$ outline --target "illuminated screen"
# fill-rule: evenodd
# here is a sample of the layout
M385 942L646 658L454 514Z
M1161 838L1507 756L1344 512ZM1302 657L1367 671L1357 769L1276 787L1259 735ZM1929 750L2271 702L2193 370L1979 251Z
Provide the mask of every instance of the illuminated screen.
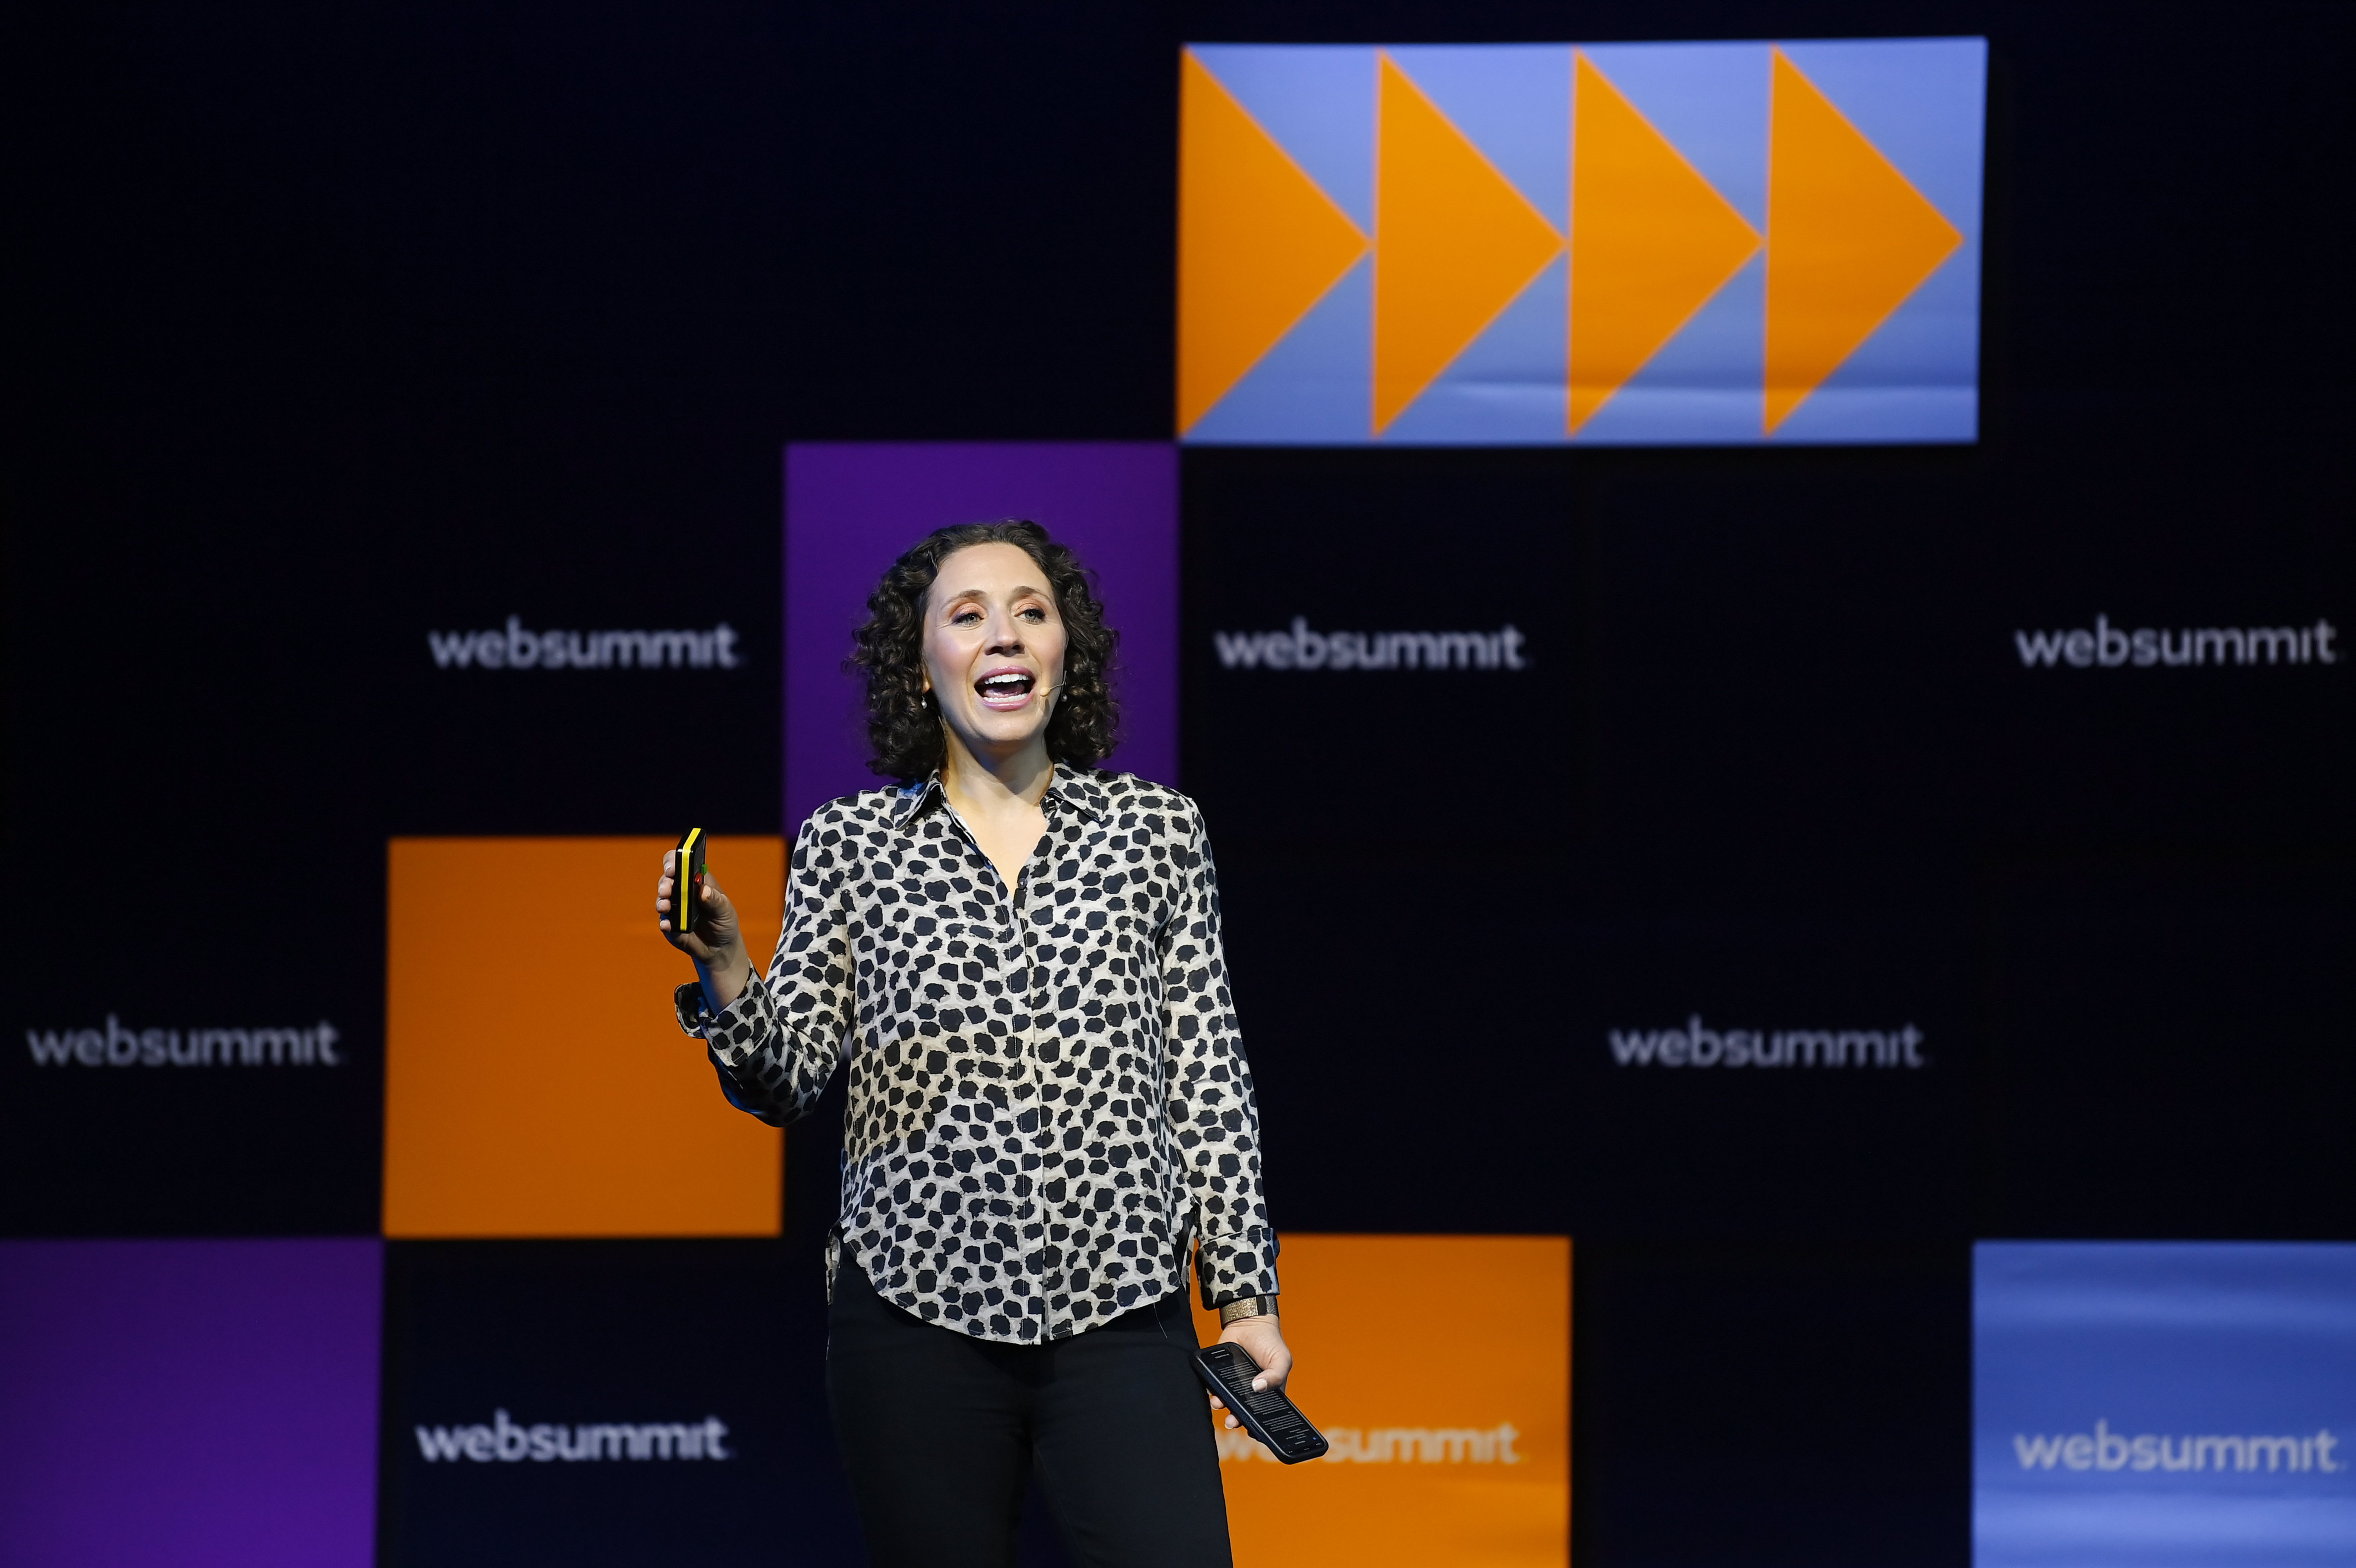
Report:
M1672 444L1969 442L1976 438L1978 302L1986 42L1976 38L1580 46L1194 46L1183 58L1177 428L1187 442L1236 443Z
M2098 1243L1982 1243L1975 1266L1975 1562L1981 1568L2311 1568L2356 1561L2356 1244Z

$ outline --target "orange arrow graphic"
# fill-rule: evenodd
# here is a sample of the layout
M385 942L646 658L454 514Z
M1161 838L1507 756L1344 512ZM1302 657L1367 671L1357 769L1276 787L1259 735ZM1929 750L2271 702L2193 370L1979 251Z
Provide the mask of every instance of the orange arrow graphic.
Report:
M1568 429L1573 434L1710 299L1759 248L1759 234L1581 52L1574 62L1573 164L1569 278Z
M1770 434L1964 242L1962 234L1778 48L1772 54L1765 306L1765 430Z
M1374 291L1373 425L1377 435L1499 315L1562 249L1562 239L1531 204L1386 55L1380 59Z
M1178 426L1182 434L1208 412L1365 252L1365 235L1190 51L1182 64L1179 277Z

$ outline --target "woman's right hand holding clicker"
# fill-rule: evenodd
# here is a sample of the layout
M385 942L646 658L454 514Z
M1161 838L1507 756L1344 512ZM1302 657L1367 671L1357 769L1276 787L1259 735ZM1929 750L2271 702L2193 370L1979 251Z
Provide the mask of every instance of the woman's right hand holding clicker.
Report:
M705 870L700 918L692 928L685 932L671 931L669 920L676 886L678 850L666 850L656 891L658 923L667 941L693 960L714 1010L729 1006L750 981L751 965L744 946L737 913L707 864Z

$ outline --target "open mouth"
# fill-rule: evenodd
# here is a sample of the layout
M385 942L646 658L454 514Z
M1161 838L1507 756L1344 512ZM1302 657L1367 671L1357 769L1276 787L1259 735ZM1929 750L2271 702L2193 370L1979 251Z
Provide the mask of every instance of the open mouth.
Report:
M1021 707L1027 699L1034 686L1034 677L1026 671L1009 669L991 672L975 683L976 689L984 705L992 709L1008 709Z

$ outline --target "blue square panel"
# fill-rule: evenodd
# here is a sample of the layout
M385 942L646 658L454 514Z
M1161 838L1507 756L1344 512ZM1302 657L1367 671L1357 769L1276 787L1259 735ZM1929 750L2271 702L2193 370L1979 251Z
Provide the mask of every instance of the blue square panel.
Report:
M1989 1243L1977 1247L1975 1266L1975 1562L1978 1568L2322 1568L2356 1563L2356 1245L2338 1243Z

